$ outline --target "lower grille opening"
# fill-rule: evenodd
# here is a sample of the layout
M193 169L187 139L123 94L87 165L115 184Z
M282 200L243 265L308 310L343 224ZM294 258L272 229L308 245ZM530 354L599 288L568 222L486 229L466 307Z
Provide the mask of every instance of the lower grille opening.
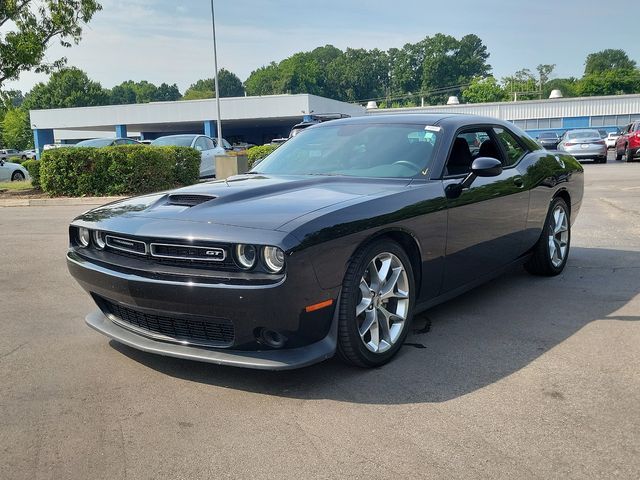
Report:
M185 318L154 314L139 310L102 298L98 297L97 302L101 309L115 322L125 327L129 327L142 334L162 340L201 346L218 347L226 347L232 345L235 335L233 323L227 320L217 318L207 319Z

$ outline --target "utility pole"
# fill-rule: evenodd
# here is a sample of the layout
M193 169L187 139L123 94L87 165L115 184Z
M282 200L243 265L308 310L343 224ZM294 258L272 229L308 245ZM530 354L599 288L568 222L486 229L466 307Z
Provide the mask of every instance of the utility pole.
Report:
M214 70L215 68L214 78L216 98L217 118L217 147L224 148L223 144L222 135L221 121L220 98L220 94L218 78L217 53L216 40L215 24L214 5L214 0L211 0L211 11L212 27L213 41L214 63Z

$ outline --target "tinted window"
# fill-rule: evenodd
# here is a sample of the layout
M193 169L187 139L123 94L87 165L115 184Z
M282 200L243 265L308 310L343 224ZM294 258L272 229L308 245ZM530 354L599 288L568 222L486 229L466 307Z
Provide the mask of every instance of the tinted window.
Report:
M203 147L207 150L210 150L215 148L215 144L213 140L211 138L207 137L201 137L204 139L204 143L205 147Z
M505 167L515 165L526 152L524 148L520 145L514 136L509 132L502 128L494 128L494 131L507 154L507 159L503 163Z
M567 132L566 137L568 139L600 139L600 133L596 130L575 130Z
M192 143L195 136L193 135L177 135L171 136L160 137L152 141L151 145L160 146L165 146L169 145L178 146L183 146L190 147Z
M73 146L80 147L94 147L98 148L112 145L115 139L93 139L81 141Z
M412 177L430 166L435 144L439 135L437 126L430 130L423 125L385 124L338 124L328 124L307 129L303 134L297 135L282 145L258 165L255 171L262 173L288 175L339 175L361 177L406 178Z
M469 173L471 169L471 165L474 159L480 157L490 157L503 161L499 148L495 142L489 135L486 129L479 129L475 130L469 130L458 134L454 142L447 164L445 175L449 176L462 175Z
M196 141L194 145L195 148L200 151L207 150L207 145L205 139L205 137L199 137Z

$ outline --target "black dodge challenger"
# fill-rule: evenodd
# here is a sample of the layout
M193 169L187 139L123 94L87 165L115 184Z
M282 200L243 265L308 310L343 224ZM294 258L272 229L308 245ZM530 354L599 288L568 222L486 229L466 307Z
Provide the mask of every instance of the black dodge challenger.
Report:
M314 125L281 146L247 174L170 191L127 199L91 210L71 222L68 269L99 307L85 319L91 327L123 344L152 353L221 364L266 369L291 369L321 361L338 353L346 362L365 367L379 366L390 360L403 345L414 314L458 295L519 263L536 275L556 275L563 271L569 253L571 226L578 213L583 195L583 169L572 156L546 151L514 125L491 118L445 114L375 115Z

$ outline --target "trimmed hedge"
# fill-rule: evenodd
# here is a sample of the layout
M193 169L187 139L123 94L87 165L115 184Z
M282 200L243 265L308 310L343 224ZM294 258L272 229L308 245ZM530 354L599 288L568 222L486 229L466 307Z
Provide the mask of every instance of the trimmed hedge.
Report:
M187 147L156 147L144 145L123 145L103 148L84 148L78 147L47 150L43 153L40 168L40 181L43 191L51 195L61 195L68 196L140 194L169 189L198 182L201 156L197 150Z
M252 147L247 150L247 154L249 166L249 168L252 168L255 162L263 159L279 147L279 144L272 145L271 143L267 145L259 146Z
M21 165L28 170L30 177L31 175L31 180L32 186L36 188L40 188L40 160L27 160Z

